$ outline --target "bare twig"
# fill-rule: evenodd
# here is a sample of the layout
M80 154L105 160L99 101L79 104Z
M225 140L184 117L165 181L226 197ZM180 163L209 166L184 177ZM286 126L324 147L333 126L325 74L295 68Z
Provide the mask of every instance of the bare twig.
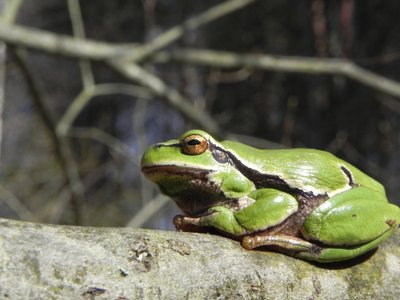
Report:
M72 23L73 30L74 36L84 40L85 37L85 33L83 21L80 7L79 0L68 0L68 5L69 13ZM80 59L80 66L83 84L84 88L94 84L94 77L89 59Z
M146 137L145 128L146 127L142 125L145 124L147 103L144 99L138 99L135 104L133 112L132 119L133 129L137 146L138 153L144 153L145 148L148 144ZM140 189L142 205L146 205L152 197L152 192L154 189L144 177L145 176L140 176L139 180L140 182Z
M128 222L126 226L129 227L140 227L142 226L157 212L169 201L169 198L163 195L159 194L158 196L151 200L138 211L132 219Z
M6 203L9 208L22 220L29 221L36 221L37 219L25 205L17 196L7 189L0 185L0 200L5 203Z
M82 110L94 97L102 95L117 94L124 94L132 96L141 98L148 99L153 95L148 89L137 86L130 84L108 83L103 83L105 84L100 84L89 86L82 90L80 94L74 99L60 120L57 125L57 133L61 135L65 135L66 134L76 118Z
M50 53L79 58L87 58L93 60L102 60L116 58L118 57L127 51L136 48L132 45L115 45L103 42L88 40L90 39L80 39L64 35L60 35L45 31L17 25L11 25L0 21L0 39L10 44L18 46L22 46L30 48L42 50Z
M217 51L187 49L185 50L178 50L170 52L161 52L155 56L155 60L159 62L172 60L181 62L225 68L249 67L249 68L270 70L283 72L313 74L341 75L377 90L389 94L393 96L400 97L400 84L399 82L377 74L360 67L349 61L344 59L292 57L255 54L238 54L229 52Z
M165 98L166 100L171 106L176 108L186 117L207 130L211 133L217 136L221 136L222 134L221 130L218 124L210 115L205 112L200 113L196 108L176 90L168 86L160 79L139 66L135 64L128 64L118 61L110 61L109 65L118 72L130 80L137 82L146 87L156 95Z
M4 21L4 22L9 24L14 23L15 20L22 4L23 0L11 0L10 2L9 0L4 11L1 15L0 19Z
M126 144L122 142L118 139L107 133L97 128L72 127L68 132L68 136L71 137L85 139L91 139L101 143L107 146L114 151L127 158L133 163L138 166L138 160L133 157L130 147Z
M4 107L5 87L6 57L6 44L0 41L0 164L2 160L3 130L3 113ZM3 8L3 12L1 13L0 18L6 23L10 24L14 22L19 10L23 0L13 0L7 3L2 3L4 7L0 7Z

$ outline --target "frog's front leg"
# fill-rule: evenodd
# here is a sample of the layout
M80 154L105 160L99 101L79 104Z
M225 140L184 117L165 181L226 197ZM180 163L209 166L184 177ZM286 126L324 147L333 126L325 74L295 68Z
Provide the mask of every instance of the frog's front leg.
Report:
M298 204L296 199L289 194L277 190L264 188L251 192L248 196L254 203L236 210L222 206L216 206L209 209L207 214L199 217L185 216L175 216L174 223L177 229L182 229L186 231L186 227L191 226L204 227L202 226L212 227L229 234L238 237L257 231L261 231L269 227L279 224L298 209Z
M241 236L247 233L246 229L241 226L236 220L234 216L234 212L230 209L222 206L216 206L209 210L208 214L199 217L183 216L177 215L179 216L174 217L173 222L175 226L178 230L189 231L201 231L201 228L208 227L215 228L223 232L230 234L234 236Z

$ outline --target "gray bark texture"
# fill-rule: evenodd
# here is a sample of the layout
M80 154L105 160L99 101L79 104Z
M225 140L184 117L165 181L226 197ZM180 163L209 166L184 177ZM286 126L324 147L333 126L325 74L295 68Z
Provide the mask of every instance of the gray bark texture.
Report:
M400 299L400 235L399 231L380 246L378 250L350 263L314 264L273 252L244 250L237 241L215 235L151 230L132 228L102 228L50 225L0 219L0 299L208 299Z

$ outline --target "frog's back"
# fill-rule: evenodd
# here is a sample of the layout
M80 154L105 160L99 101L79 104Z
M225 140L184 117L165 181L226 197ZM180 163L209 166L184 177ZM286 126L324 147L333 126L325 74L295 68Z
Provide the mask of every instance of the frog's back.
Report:
M327 194L334 193L347 189L351 186L364 186L384 195L385 193L382 185L350 164L338 158L332 154L321 150L301 148L287 149L258 149L239 143L225 141L224 144L236 155L240 157L240 160L250 168L281 178L287 182L291 187L304 189L314 194L327 193Z
M339 187L343 185L360 186L366 187L380 193L385 193L382 185L378 182L352 165L328 152L314 149L296 148L295 149L271 150L275 152L277 157L281 151L286 152L284 156L293 167L291 170L286 170L290 173L294 172L294 177L302 178L305 175L314 178L323 186L330 185L335 185ZM266 150L271 154L268 154L272 156L270 151Z

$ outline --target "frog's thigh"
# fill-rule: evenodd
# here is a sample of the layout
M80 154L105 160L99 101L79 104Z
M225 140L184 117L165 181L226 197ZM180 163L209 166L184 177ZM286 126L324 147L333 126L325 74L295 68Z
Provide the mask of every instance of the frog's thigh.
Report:
M393 232L396 228L396 226L392 226L391 228L382 234L378 237L369 242L360 245L347 248L341 248L337 247L333 248L326 248L315 247L314 250L319 248L319 251L313 251L312 252L313 248L310 248L311 251L299 251L293 256L309 260L313 260L321 262L331 262L347 260L355 257L365 253L375 248L382 242L388 238Z
M298 209L298 203L296 199L289 194L273 189L264 188L251 192L248 196L256 201L254 203L234 213L234 216L238 223L249 232L258 231L279 224Z
M377 238L392 228L394 224L399 222L399 212L397 207L385 201L380 200L383 196L366 188L358 187L338 194L325 202L315 209L312 213L306 220L302 228L302 233L307 240L316 240L328 245L355 245L371 241Z

